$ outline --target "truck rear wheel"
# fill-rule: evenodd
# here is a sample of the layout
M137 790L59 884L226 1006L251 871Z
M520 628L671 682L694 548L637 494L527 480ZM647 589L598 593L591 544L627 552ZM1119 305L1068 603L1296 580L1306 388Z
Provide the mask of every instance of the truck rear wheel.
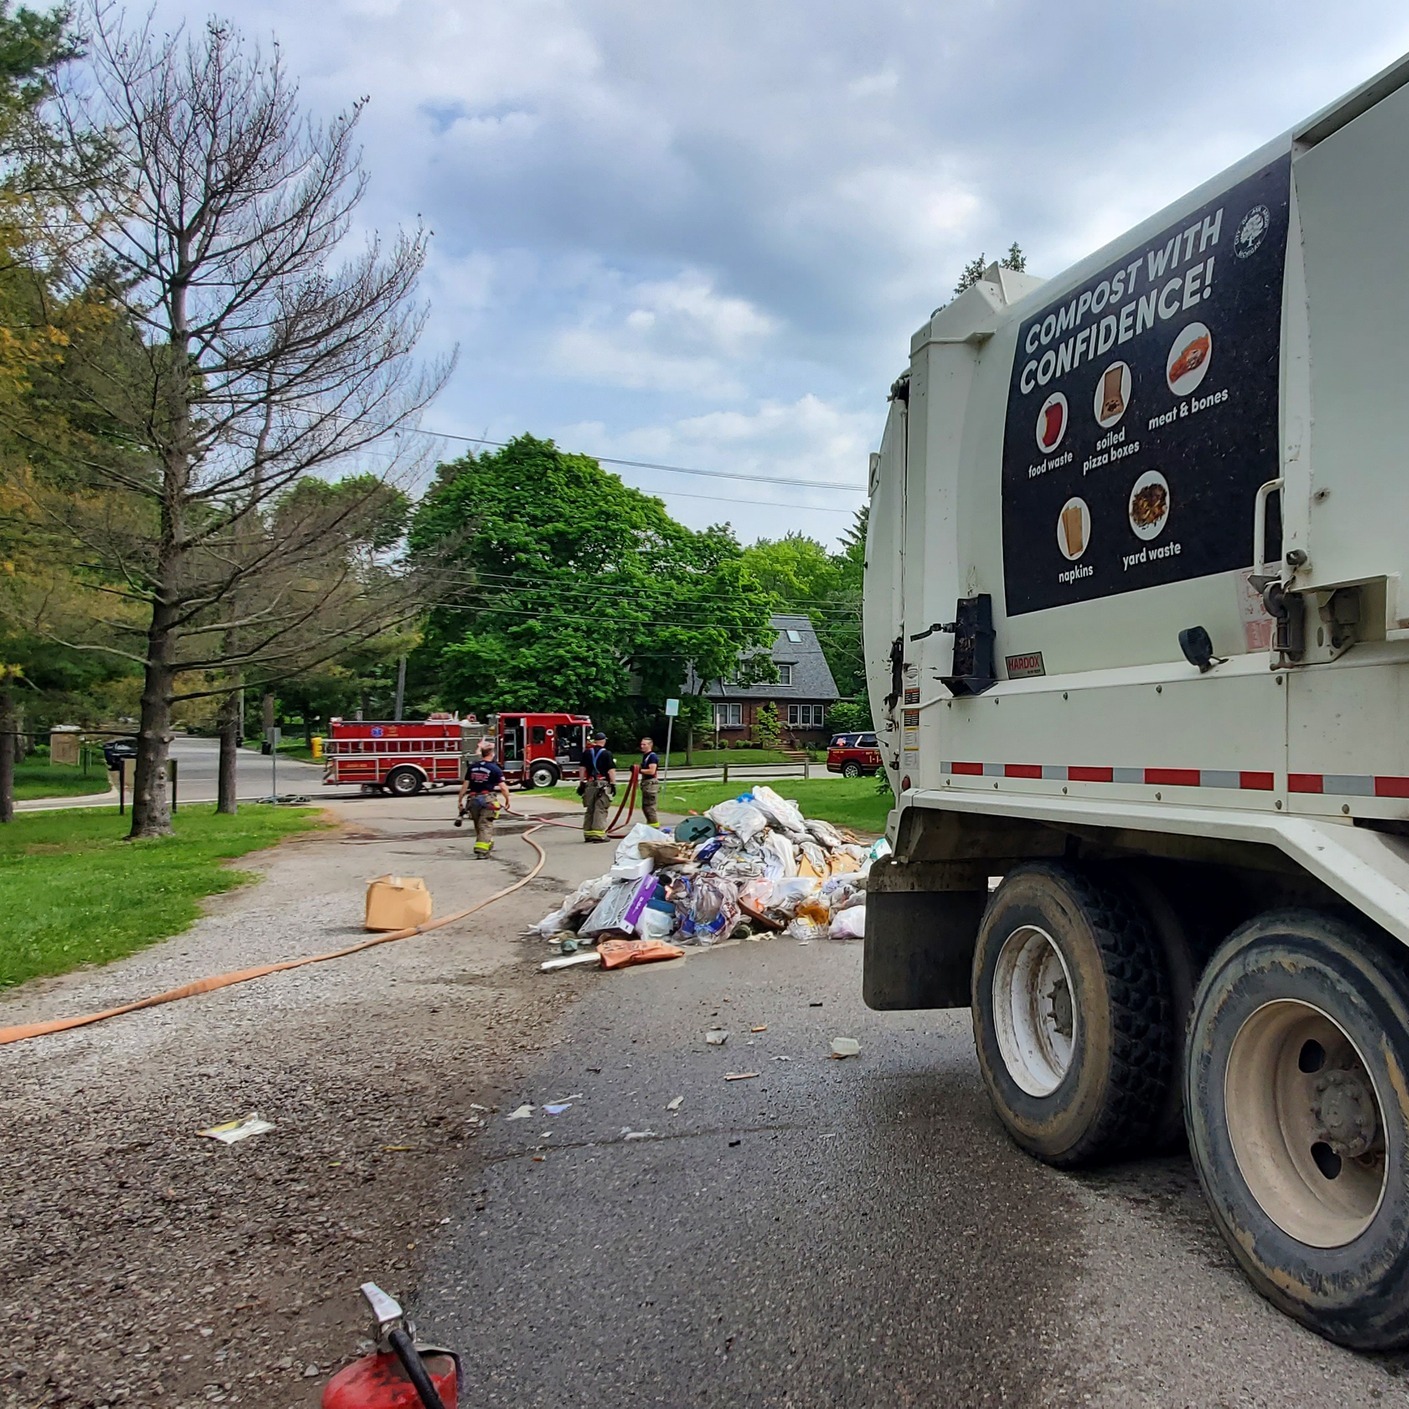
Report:
M540 762L534 764L528 773L528 783L531 788L544 788L553 786L558 780L559 776L558 770L554 764L546 762Z
M1175 1074L1176 1041L1170 1016L1169 983L1161 948L1141 910L1126 893L1070 866L1034 862L1011 870L991 899L980 927L974 958L973 1017L979 1063L992 1103L1016 1143L1050 1164L1070 1168L1149 1148Z
M1364 1350L1391 1349L1409 1342L1409 982L1395 958L1353 923L1313 912L1290 910L1262 915L1237 931L1215 955L1200 981L1190 1030L1185 1075L1185 1106L1191 1152L1216 1223L1246 1275L1265 1298L1334 1342Z
M396 796L406 797L420 792L424 785L424 779L416 769L404 765L391 770L387 777L385 785L389 792Z

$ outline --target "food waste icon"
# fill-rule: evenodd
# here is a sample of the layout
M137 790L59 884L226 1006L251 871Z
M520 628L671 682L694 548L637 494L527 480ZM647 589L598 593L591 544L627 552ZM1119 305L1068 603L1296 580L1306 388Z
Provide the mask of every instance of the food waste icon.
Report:
M1068 418L1068 404L1064 393L1055 392L1046 399L1039 412L1036 428L1036 438L1039 450L1044 454L1049 454L1059 446L1066 429Z

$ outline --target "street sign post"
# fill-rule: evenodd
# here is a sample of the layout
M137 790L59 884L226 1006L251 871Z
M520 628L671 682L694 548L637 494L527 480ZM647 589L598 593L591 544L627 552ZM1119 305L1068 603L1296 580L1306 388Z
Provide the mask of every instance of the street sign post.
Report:
M277 727L271 726L265 729L265 740L270 744L271 768L271 802L277 804L278 800L277 777L277 758L281 735L281 730Z
M664 766L662 773L662 792L668 777L674 718L678 716L680 702L678 698L668 698L665 703L665 712L667 719L667 733Z

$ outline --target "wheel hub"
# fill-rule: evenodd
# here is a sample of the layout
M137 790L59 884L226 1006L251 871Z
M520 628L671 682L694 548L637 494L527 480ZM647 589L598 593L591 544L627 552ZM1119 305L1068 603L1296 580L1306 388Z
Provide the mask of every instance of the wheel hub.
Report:
M995 1033L1002 1058L1013 1080L1028 1095L1049 1096L1064 1080L1072 1064L1078 1034L1070 975L1063 955L1050 935L1036 926L1023 925L1012 932L1000 951L993 979L993 1005Z
M1371 1151L1379 1131L1378 1107L1362 1073L1355 1070L1337 1069L1323 1073L1315 1084L1315 1096L1312 1109L1322 1139L1342 1158L1357 1158Z
M1073 1032L1073 1012L1071 994L1065 975L1055 980L1046 995L1050 1019L1053 1030L1057 1035L1070 1039Z
M1229 1140L1243 1181L1267 1217L1290 1236L1314 1248L1344 1247L1366 1231L1381 1206L1388 1174L1380 1098L1368 1067L1348 1033L1326 1011L1300 1000L1286 998L1270 1001L1244 1019L1230 1046L1223 1084Z

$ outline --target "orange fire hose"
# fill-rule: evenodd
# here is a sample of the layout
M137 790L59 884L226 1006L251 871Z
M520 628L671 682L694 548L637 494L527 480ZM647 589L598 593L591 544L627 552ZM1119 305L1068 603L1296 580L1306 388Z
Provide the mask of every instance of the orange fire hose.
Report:
M458 922L517 891L536 878L546 863L546 852L531 836L545 823L541 822L520 834L539 857L531 871L513 884L468 908L417 926L382 934L347 947L315 955L230 972L206 978L116 1007L80 1016L0 1028L0 1046L78 1028L144 1009L207 993L270 975L349 956L377 946L423 934Z
M640 766L633 764L625 793L615 815L606 830L608 835L618 836L625 835L617 829L623 825L623 814L627 824L634 814L639 780ZM579 830L580 823L561 819L551 814L522 814L516 814L531 819L539 825L547 825Z

